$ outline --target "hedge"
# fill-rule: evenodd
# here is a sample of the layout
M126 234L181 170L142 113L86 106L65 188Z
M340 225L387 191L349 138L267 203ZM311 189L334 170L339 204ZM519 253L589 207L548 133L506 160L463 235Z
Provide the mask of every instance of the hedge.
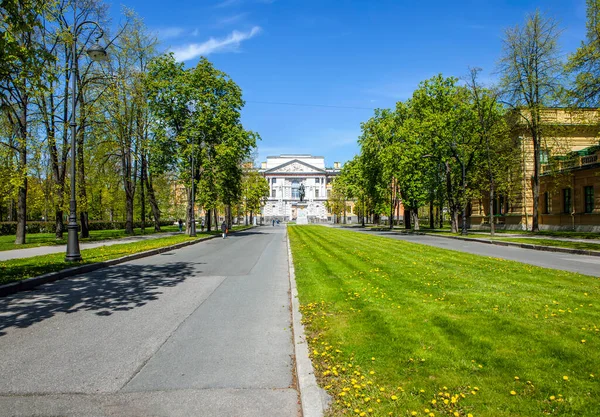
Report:
M111 222L107 221L89 221L89 230L112 230L125 229L125 221L119 221ZM53 233L55 230L55 222L27 222L27 233ZM0 222L0 235L16 235L16 230L17 222ZM173 220L160 220L160 226L168 226L173 224ZM142 221L134 221L134 228L140 228ZM146 227L149 228L153 227L154 223L153 221L146 221ZM67 226L68 222L65 222L65 233Z

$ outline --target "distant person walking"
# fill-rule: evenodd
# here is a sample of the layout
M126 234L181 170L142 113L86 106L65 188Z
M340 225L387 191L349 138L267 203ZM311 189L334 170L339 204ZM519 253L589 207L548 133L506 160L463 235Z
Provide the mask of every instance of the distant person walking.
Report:
M222 224L221 223L221 228L223 236L223 238L226 238L228 230L227 231L227 226L224 220Z
M183 224L183 223L182 219L180 219L178 220L179 232L182 232Z
M275 219L272 219L272 225L274 228L275 224Z

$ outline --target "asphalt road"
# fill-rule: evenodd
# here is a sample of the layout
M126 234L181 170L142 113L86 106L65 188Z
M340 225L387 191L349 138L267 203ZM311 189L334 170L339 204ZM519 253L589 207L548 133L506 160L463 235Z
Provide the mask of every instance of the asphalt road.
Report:
M263 227L232 235L226 239L215 239L174 251L115 266L42 286L33 291L0 298L0 416L299 416L298 393L294 387L293 357L286 241L284 229Z
M516 247L494 245L426 235L418 235L381 231L367 231L363 229L354 229L354 231L372 234L405 241L485 256L512 260L533 265L554 269L570 271L592 276L600 277L600 257L541 251Z

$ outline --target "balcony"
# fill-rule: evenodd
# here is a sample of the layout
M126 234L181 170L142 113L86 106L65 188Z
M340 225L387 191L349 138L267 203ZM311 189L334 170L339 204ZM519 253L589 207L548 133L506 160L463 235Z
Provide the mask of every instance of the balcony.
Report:
M573 157L560 160L556 160L555 162L541 165L541 174L548 174L553 171L561 171L570 170L578 168L584 168L590 165L597 164L600 159L600 150L596 150L594 154Z

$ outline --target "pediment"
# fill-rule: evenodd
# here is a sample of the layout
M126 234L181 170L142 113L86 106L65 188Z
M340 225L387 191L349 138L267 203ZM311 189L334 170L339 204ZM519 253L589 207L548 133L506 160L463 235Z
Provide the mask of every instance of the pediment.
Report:
M295 159L265 171L266 174L282 173L289 174L298 174L317 173L321 174L327 172L324 170L316 167L301 161L297 159Z

